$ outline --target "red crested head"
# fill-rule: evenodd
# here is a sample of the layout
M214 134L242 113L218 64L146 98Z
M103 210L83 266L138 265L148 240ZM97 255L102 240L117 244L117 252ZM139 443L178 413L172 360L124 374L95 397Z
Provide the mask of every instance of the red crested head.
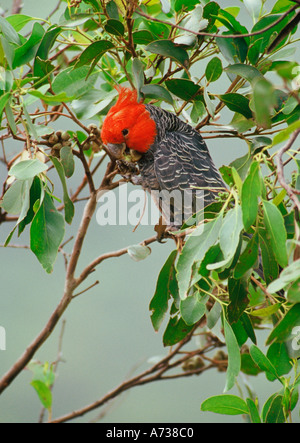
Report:
M102 127L101 137L104 144L118 144L125 143L128 148L143 153L147 152L154 141L156 136L156 126L145 106L142 102L137 100L137 91L118 86L116 89L119 93L118 99L115 105L109 110Z

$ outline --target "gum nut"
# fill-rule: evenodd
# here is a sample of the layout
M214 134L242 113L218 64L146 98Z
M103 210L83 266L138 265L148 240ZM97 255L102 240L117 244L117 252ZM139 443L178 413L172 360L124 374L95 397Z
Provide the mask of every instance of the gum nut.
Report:
M60 150L62 148L62 144L60 143L56 143L53 147L54 150Z
M95 124L90 124L89 123L88 128L90 131L94 131L97 130L97 125Z
M83 150L89 150L90 148L90 144L88 141L84 143L83 146Z
M58 143L59 139L57 135L56 134L52 134L51 136L50 134L49 140L48 138L49 143L54 144Z
M70 134L67 132L63 132L61 136L62 140L67 141L70 139Z

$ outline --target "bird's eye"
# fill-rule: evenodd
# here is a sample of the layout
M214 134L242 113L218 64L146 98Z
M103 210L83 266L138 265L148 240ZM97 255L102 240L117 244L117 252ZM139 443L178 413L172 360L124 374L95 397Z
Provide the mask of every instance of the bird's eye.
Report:
M128 129L123 129L122 132L123 136L124 136L128 135L129 131Z

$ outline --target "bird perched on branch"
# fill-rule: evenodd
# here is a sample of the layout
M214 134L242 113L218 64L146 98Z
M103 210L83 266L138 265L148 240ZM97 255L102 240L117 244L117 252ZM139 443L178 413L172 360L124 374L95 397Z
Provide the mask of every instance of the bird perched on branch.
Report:
M187 218L197 211L199 200L205 205L212 203L218 192L225 188L223 181L213 162L206 145L200 134L188 124L185 123L172 113L150 104L145 104L137 99L137 91L121 87L117 87L119 95L117 102L109 111L102 127L101 138L111 156L116 159L122 159L130 149L132 160L137 162L140 176L132 176L132 183L140 185L146 190L157 196L159 191L158 201L165 220L168 217L167 225L179 228ZM165 195L170 204L170 211L167 215L162 203ZM193 197L188 196L189 191Z

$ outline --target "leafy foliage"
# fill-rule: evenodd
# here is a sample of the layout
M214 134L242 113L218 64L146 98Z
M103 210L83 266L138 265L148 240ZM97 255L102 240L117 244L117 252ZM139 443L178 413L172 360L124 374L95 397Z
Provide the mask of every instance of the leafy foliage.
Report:
M155 294L150 304L151 319L156 332L168 315L168 321L163 337L164 346L173 346L196 332L208 336L208 351L215 343L227 349L222 358L206 357L220 370L227 370L225 392L233 388L240 373L256 375L263 371L269 381L278 380L283 388L267 400L261 411L255 396L244 399L226 393L202 402L202 410L231 415L239 414L248 415L251 422L286 422L297 404L299 379L297 346L292 347L294 328L300 325L300 291L299 214L300 170L299 151L293 144L300 130L299 65L293 58L295 50L298 1L276 0L271 11L266 11L263 0L241 2L253 19L253 29L246 28L239 20L239 8L222 7L215 1L174 0L152 1L83 0L62 2L57 21L45 20L20 14L0 18L0 117L2 142L11 137L23 144L18 154L9 153L3 160L9 169L4 181L0 212L0 223L14 216L15 225L4 245L9 245L16 231L19 237L30 224L30 247L45 270L51 273L65 234L65 223L72 224L76 197L69 195L68 180L74 173L75 157L81 161L86 175L84 185L89 184L91 193L95 191L91 178L91 165L102 160L105 155L97 128L116 98L115 84L128 83L138 90L139 97L177 113L198 129L212 124L212 137L237 137L247 148L247 154L222 167L221 172L228 188L218 195L215 203L203 211L201 223L192 227L182 248L171 253L159 276ZM36 377L32 383L46 409L51 409L51 369L43 367L43 377ZM63 116L72 119L81 130L56 131L54 122ZM136 261L144 259L152 252L146 245L133 245L127 252ZM257 338L268 327L267 356L257 346ZM296 170L290 183L286 183L282 169L293 161ZM61 203L55 194L52 177L53 172L60 179L63 197ZM224 109L231 120L225 124L217 123ZM284 164L279 154L282 143L289 155ZM214 85L221 85L221 93L215 93ZM288 375L293 367L295 374L293 381ZM223 91L226 81L230 86Z

